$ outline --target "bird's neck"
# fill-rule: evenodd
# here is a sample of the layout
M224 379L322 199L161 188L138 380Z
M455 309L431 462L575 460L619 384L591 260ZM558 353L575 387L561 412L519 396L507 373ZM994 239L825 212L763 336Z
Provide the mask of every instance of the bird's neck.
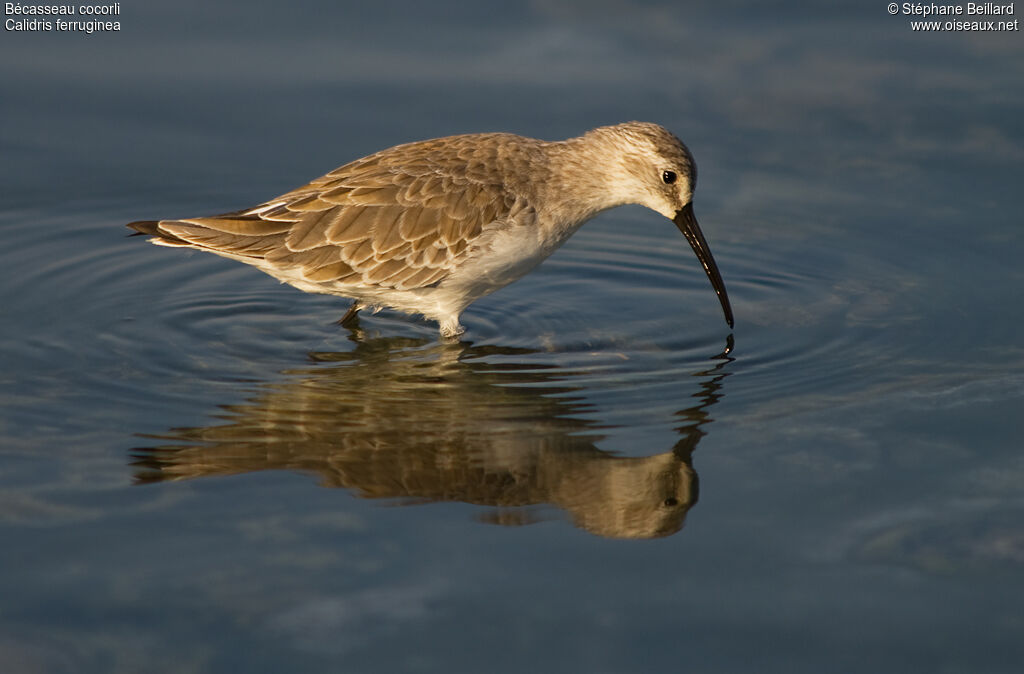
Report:
M548 162L547 180L542 184L538 197L545 209L554 214L557 219L575 227L601 212L631 202L630 196L624 189L626 176L619 175L622 166L621 155L615 148L594 142L589 138L581 137L558 142L548 143L545 148Z

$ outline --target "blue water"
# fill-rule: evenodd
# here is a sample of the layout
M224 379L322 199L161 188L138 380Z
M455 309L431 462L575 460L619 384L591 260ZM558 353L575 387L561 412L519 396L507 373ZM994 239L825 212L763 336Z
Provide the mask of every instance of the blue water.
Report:
M454 3L315 3L275 8L239 3L122 3L119 33L3 33L0 54L0 488L0 670L14 672L422 671L1017 672L1024 666L1024 425L1024 275L1019 190L1024 169L1024 52L1019 32L919 34L881 5L604 3L563 1L502 8ZM665 218L635 206L601 214L531 275L470 307L461 343L440 342L435 324L389 312L362 317L356 332L334 325L346 302L297 292L248 267L201 253L158 248L125 236L128 220L216 213L257 204L361 155L398 143L454 133L501 130L554 140L629 118L660 122L687 141L701 170L694 207L729 289L736 316L733 350L716 298L685 241Z

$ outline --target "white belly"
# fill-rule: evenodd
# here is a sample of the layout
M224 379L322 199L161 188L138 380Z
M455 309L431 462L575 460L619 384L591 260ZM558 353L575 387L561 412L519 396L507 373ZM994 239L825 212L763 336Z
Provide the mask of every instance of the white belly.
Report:
M450 293L454 296L452 308L460 312L472 302L517 280L531 271L555 251L580 225L563 229L555 233L546 231L532 224L495 230L489 240L483 241L473 252L437 289L442 294Z

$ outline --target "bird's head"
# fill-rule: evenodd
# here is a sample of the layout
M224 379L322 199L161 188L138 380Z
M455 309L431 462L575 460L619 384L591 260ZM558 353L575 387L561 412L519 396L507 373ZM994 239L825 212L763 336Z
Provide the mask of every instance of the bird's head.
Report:
M684 235L701 263L720 301L727 323L733 327L733 316L727 293L716 263L695 217L692 203L697 177L696 165L688 148L674 135L662 126L652 123L631 122L597 129L585 134L598 144L613 150L605 155L611 158L605 172L608 197L611 202L619 204L638 204L649 208L672 220Z

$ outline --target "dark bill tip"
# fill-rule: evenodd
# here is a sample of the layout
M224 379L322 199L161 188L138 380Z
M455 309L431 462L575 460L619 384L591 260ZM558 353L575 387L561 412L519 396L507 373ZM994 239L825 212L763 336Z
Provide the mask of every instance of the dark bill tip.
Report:
M686 238L704 269L717 295L722 307L726 321L731 329L734 325L733 315L725 286L709 247L701 231L693 211L692 203L685 206L676 213L673 221Z

